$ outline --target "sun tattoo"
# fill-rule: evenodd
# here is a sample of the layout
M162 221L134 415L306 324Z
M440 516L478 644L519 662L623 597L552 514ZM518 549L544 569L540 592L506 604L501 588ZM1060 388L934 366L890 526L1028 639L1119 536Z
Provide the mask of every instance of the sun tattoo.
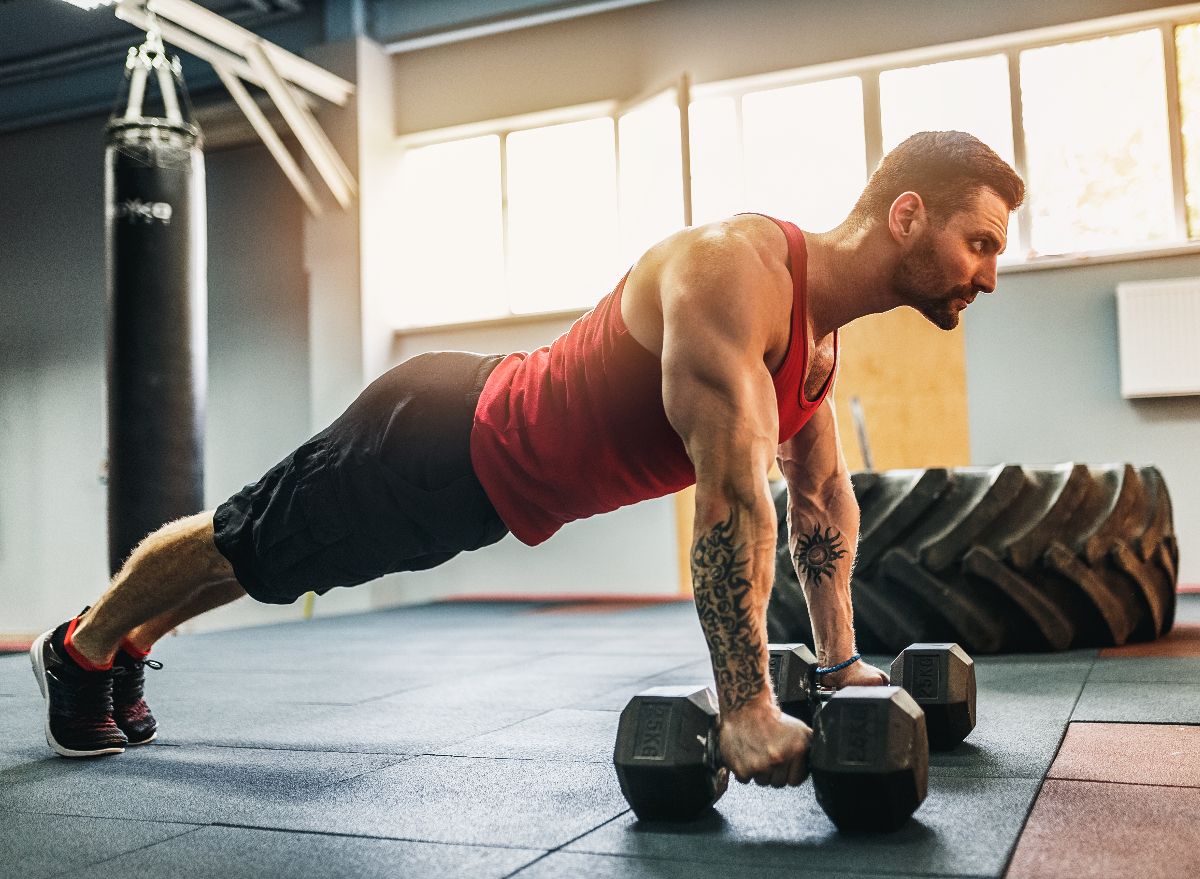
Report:
M842 549L842 535L833 528L828 528L822 533L821 526L816 524L811 535L799 535L793 558L798 572L810 578L814 587L819 587L823 577L833 578L835 571L835 562L846 555L846 551Z

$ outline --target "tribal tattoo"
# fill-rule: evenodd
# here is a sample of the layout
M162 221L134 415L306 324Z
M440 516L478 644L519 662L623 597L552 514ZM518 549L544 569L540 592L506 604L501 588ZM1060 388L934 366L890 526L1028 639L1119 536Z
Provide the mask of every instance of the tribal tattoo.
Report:
M822 533L821 526L816 524L811 535L799 534L793 557L797 571L802 577L802 583L809 577L814 587L819 587L823 577L833 578L836 569L835 562L846 555L846 550L842 549L842 535L836 529L828 528Z
M763 648L749 602L752 584L745 574L748 563L744 544L735 545L733 541L733 514L731 510L729 518L701 536L694 547L691 566L697 611L710 648L716 683L729 709L737 709L746 705L765 688L764 675L759 663Z

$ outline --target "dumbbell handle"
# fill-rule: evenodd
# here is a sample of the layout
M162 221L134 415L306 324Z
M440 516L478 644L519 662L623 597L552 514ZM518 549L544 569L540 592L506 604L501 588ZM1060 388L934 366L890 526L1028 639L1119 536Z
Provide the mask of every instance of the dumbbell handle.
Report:
M831 688L823 688L815 685L815 674L809 690L812 719L814 723L818 712L838 690ZM707 750L709 743L708 739L711 739L711 763L715 769L725 768L721 754L719 739L719 727L714 725L707 739L698 738L704 743Z
M706 762L710 763L714 770L718 770L726 768L721 755L719 739L719 726L714 722L707 738L696 737L704 744L708 758Z
M815 722L816 715L832 697L837 692L837 688L825 688L815 685L810 690L810 703L812 707L812 716Z

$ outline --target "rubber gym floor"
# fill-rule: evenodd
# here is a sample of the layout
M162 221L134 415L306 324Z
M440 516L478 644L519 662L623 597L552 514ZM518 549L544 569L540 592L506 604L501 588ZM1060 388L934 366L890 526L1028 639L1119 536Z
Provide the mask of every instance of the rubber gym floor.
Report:
M954 753L932 755L929 797L902 831L853 837L837 832L816 804L810 784L782 791L734 784L712 812L691 825L639 825L621 796L611 764L619 711L633 694L651 686L712 681L692 605L448 603L164 640L154 652L165 668L149 673L148 694L161 726L157 743L106 758L70 761L54 756L43 741L41 700L26 655L0 656L0 876L7 877L456 877L803 877L830 876L1195 877L1200 873L1200 594L1181 595L1175 632L1154 645L1038 656L977 657L978 727Z

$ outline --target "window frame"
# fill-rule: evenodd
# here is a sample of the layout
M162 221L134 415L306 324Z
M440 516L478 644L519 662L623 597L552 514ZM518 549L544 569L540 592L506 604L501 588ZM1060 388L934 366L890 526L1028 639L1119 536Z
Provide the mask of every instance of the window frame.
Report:
M857 75L862 83L866 168L868 178L884 155L879 76L885 71L997 55L1007 58L1013 139L1014 168L1023 179L1029 179L1020 82L1020 54L1027 50L1157 29L1163 42L1165 86L1175 237L1168 242L1091 251L1081 254L1023 256L1000 264L1000 274L1074 265L1107 263L1199 252L1200 235L1189 237L1175 28L1200 22L1200 2L1180 5L974 39L836 61L694 85L685 72L677 80L627 100L612 99L398 136L395 142L399 157L408 149L485 135L500 136L505 261L508 257L508 227L507 134L526 129L611 116L615 123L618 185L620 181L619 116L664 92L676 90L680 111L684 214L682 226L691 225L692 204L689 105L708 98L733 97L739 156L744 152L742 98L751 93ZM506 300L507 316L430 327L421 325L396 330L405 334L427 332L458 326L465 327L529 321L585 313L581 308L535 314L515 314ZM1032 218L1028 198L1018 212L1019 228L1018 255L1031 253Z
M1020 81L1020 54L1027 50L1158 29L1163 43L1165 88L1173 202L1174 239L1144 248L1136 245L1086 253L1108 256L1126 252L1140 256L1144 250L1173 250L1200 246L1200 236L1190 239L1188 231L1175 33L1175 27L1200 22L1200 2L1186 5L1115 16L976 39L831 62L692 86L692 100L733 97L739 144L742 138L741 99L749 93L849 76L858 76L862 82L867 173L868 178L884 157L879 75L886 71L998 55L1007 57L1013 137L1014 168L1023 179L1029 180ZM1019 254L1029 254L1032 249L1030 202L1028 198L1018 211ZM1002 266L1004 270L1044 263L1079 262L1078 254L1021 257Z
M686 109L690 103L691 77L686 72L674 80L626 100L610 99L397 136L394 142L397 162L401 162L407 150L491 135L499 136L502 236L506 285L510 261L508 151L507 140L509 135L528 130L605 118L613 119L614 126L613 148L616 164L616 178L618 201L618 239L620 235L620 185L621 179L620 146L620 121L623 116L664 95L674 92L680 112L680 130L682 169L682 212L680 228L691 225L692 211L691 201L689 127ZM456 326L475 327L504 323L536 321L586 313L585 308L571 308L539 312L515 312L505 289L505 314L483 319L475 318L449 324L407 324L396 327L396 331L406 334L433 332Z

